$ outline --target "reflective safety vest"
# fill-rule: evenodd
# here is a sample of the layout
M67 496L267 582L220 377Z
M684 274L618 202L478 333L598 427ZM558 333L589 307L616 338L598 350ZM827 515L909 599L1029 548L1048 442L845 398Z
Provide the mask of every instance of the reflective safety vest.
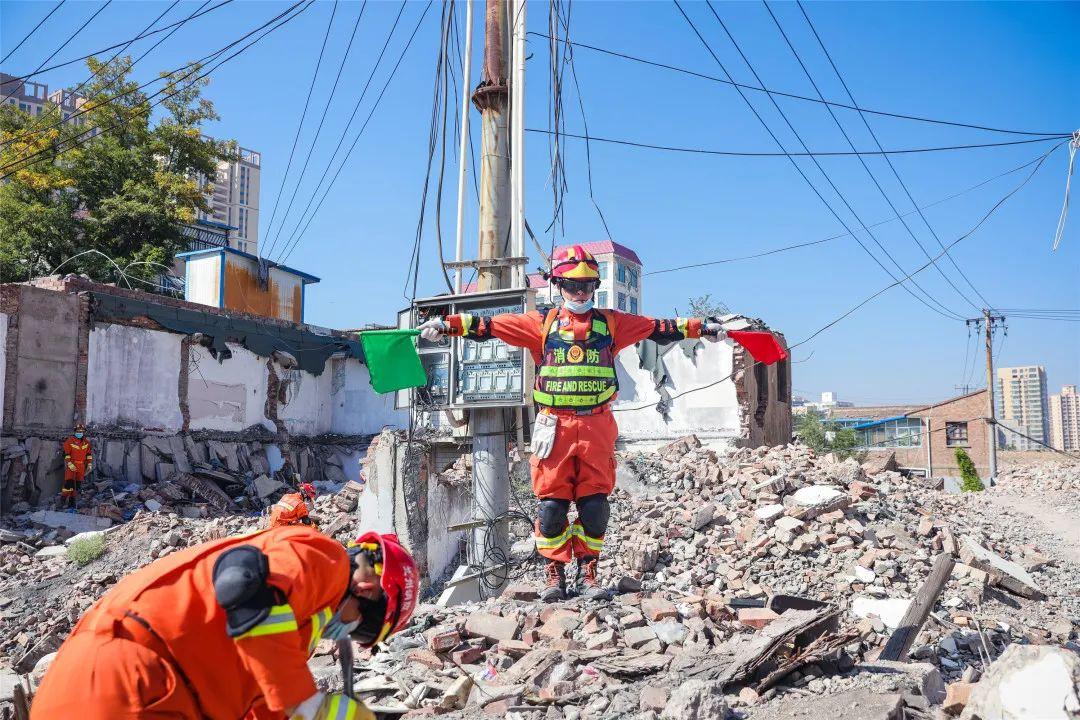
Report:
M533 399L540 405L554 408L588 410L607 404L618 391L612 336L608 314L598 310L593 311L590 331L584 341L575 340L572 329L563 329L558 320L559 310L550 310L543 326L545 338L543 360L537 372Z

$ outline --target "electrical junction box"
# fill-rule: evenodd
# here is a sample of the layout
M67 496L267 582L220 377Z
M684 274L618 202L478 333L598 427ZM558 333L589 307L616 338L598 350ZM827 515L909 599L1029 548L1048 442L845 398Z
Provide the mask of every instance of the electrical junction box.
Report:
M415 406L430 410L490 407L519 407L530 405L535 371L533 359L527 350L512 347L497 339L480 342L457 337L444 336L433 342L417 337L419 356L428 378L428 386L397 392L396 408ZM520 314L536 309L536 289L507 289L458 295L447 295L415 300L413 307L399 312L397 325L401 328L414 328L431 318L463 313L484 318L506 313Z

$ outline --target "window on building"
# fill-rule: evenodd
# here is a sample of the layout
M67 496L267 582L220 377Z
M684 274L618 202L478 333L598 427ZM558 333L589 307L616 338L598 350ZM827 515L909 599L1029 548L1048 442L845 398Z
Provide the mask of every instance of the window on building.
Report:
M598 263L598 269L601 280L606 280L609 276L609 262L604 261Z
M949 447L969 447L968 434L968 422L946 422L946 445Z
M631 268L627 268L627 285L631 288L638 288L638 270Z
M638 314L639 310L638 303L638 298L631 296L629 299L629 312L634 314Z
M625 312L627 303L627 297L624 293L620 292L617 295L617 308Z
M608 291L598 291L596 294L596 303L598 307L606 308L610 307L608 303Z
M622 263L616 263L616 280L620 283L625 284L627 279L627 270L626 266Z

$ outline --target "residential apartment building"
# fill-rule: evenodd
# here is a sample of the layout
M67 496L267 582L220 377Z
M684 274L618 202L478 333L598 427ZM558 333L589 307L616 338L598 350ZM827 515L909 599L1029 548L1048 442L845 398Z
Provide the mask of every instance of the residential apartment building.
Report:
M47 85L18 79L6 73L0 73L0 96L5 104L18 107L18 109L35 117L40 115L45 111L46 103L50 100Z
M87 125L87 119L85 114L72 117L87 101L85 97L66 88L62 88L53 92L48 95L48 100L58 106L61 114L61 119L65 122L70 120L77 126L81 127Z
M1061 393L1049 396L1049 409L1050 443L1053 448L1064 451L1080 451L1080 396L1075 385L1062 386Z
M1041 450L1049 439L1049 419L1046 375L1043 366L999 367L997 373L995 404L996 415L1002 422L1000 440L1003 447L1021 450ZM1033 439L1026 438L1011 429L1017 430Z
M242 252L257 254L258 244L261 156L258 152L240 147L238 161L219 163L217 175L213 182L213 191L208 194L210 213L198 213L198 220L212 222L235 229L230 234L231 245Z

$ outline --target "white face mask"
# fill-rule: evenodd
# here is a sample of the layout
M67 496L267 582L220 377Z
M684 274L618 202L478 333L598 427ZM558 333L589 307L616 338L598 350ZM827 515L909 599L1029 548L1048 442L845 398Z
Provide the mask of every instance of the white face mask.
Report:
M591 299L581 302L577 302L564 298L564 306L570 311L576 314L583 314L589 311L593 308L593 300Z
M348 623L342 622L340 618L341 608L339 607L322 630L321 637L324 639L336 641L348 637L350 633L356 629L359 624L359 620Z

